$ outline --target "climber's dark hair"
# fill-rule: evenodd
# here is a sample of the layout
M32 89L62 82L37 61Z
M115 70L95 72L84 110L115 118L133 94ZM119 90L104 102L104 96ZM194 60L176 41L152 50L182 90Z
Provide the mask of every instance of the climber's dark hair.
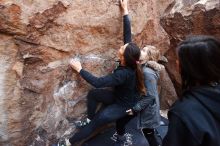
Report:
M185 90L197 85L207 85L214 82L219 82L220 80L220 41L217 39L213 37L209 36L204 36L200 35L198 36L191 36L182 42L181 42L177 48L177 53L179 60L181 77L182 79L182 89Z
M140 48L134 43L128 43L128 44L125 49L124 53L124 57L126 66L127 66L135 70L136 70L137 87L139 91L141 94L145 94L146 92L146 90L144 84L144 80L143 73L140 66L138 62L140 57L141 51L140 53Z

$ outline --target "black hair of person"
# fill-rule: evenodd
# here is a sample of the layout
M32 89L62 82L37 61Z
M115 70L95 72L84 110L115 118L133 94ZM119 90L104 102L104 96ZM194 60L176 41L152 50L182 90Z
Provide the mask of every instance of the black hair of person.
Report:
M181 42L177 48L177 53L179 61L180 72L182 81L182 87L183 91L184 91L191 88L192 87L200 85L209 85L213 83L219 83L220 79L220 41L216 38L215 38L211 36L200 35L196 36L191 36L187 38L182 42Z
M141 93L139 94L144 94L144 95L146 94L146 90L144 84L144 79L142 70L140 64L138 63L139 61L140 56L141 52L139 47L134 43L128 43L128 44L125 49L124 53L124 57L126 66L127 66L135 70L136 72L137 85L138 91Z

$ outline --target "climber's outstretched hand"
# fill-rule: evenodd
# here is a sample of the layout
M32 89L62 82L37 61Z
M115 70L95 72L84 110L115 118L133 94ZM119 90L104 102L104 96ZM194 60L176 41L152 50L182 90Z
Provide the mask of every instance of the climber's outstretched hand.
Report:
M70 59L69 63L72 68L78 72L80 72L82 68L81 64L79 60L71 59Z
M122 9L123 13L123 15L127 15L128 13L128 0L120 0L120 5Z

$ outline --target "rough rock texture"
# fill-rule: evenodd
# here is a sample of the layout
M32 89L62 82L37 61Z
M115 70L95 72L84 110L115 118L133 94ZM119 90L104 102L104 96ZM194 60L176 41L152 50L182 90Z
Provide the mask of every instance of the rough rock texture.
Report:
M102 75L112 71L117 50L122 44L122 19L118 3L117 1L109 0L102 1L98 0L90 0L86 1L82 0L39 0L35 1L29 0L0 0L0 71L0 85L0 145L11 146L37 145L42 146L56 142L60 138L76 130L71 123L78 118L82 117L85 112L85 97L88 91L91 87L75 73L71 69L68 65L68 59L78 54L83 62L83 67L97 75ZM165 32L159 23L160 17L173 0L162 0L158 1L146 0L131 0L130 5L132 24L132 29L134 40L139 46L144 47L146 44L155 45L164 53L169 49L169 39Z
M170 108L172 104L176 101L177 97L177 94L174 86L166 70L164 68L160 73L159 87L159 91L160 95L159 93L160 98L161 110L165 110Z
M161 23L166 32L169 34L170 42L171 42L170 46L171 50L170 48L166 53L167 59L168 57L169 63L166 67L167 67L168 72L178 91L180 94L181 82L180 77L176 70L176 58L177 60L175 49L178 43L186 37L186 36L191 35L200 35L198 34L212 35L217 37L220 38L220 1L218 0L189 0L191 1L185 0L177 0L169 6L166 11L165 16L161 19Z

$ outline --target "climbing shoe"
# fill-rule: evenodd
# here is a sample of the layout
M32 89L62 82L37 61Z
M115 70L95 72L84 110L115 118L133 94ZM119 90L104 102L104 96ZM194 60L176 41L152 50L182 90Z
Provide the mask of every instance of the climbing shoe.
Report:
M71 146L71 144L68 139L62 139L59 141L57 146Z
M91 120L87 118L85 119L84 119L74 122L76 127L76 128L80 129L84 127L89 124Z
M117 132L116 133L115 132L111 138L114 142L115 140L115 145L113 146L132 146L133 142L132 139L132 135L128 133L126 133L122 136L118 135Z

